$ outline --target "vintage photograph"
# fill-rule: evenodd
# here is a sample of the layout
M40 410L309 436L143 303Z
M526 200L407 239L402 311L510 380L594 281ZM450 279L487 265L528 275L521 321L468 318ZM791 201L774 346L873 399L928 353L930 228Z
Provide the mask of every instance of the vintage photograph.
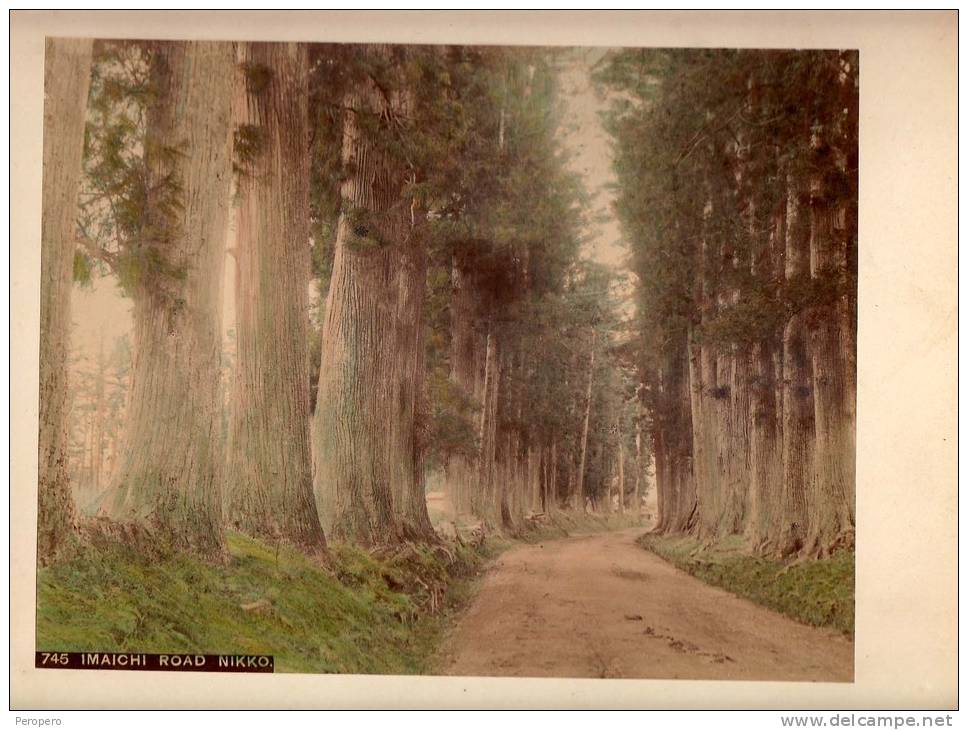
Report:
M856 49L635 48L142 40L59 36L45 39L36 634L37 668L596 678L763 680L850 683L854 675L855 480L858 218L859 55Z

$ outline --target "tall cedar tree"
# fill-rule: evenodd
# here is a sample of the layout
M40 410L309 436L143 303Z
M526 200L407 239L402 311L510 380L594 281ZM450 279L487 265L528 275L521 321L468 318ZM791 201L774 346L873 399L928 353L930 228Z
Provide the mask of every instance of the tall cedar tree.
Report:
M68 412L67 363L70 329L70 302L75 250L75 223L82 162L86 103L90 77L92 46L90 40L47 39L45 54L45 84L41 253L40 354L38 552L39 561L44 565L55 559L73 527L75 511L67 468L67 418Z
M247 533L273 540L285 540L314 552L324 549L325 542L313 496L310 433L308 289L310 280L309 204L308 52L305 45L290 43L248 43L241 46L235 153L239 171L235 262L237 354L229 431L226 496L231 525Z
M223 452L219 429L220 419L219 377L221 344L222 277L232 174L232 137L231 110L234 49L231 44L211 42L159 42L151 48L151 77L153 96L147 112L144 155L148 181L138 247L145 263L133 285L135 357L122 460L117 471L111 511L116 520L143 522L178 544L205 554L217 554L222 548L222 504L220 488Z

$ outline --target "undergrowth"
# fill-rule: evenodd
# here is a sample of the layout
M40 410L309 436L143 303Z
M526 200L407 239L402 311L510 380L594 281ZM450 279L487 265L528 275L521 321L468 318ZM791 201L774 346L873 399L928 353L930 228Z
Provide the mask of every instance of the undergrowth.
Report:
M38 571L37 649L45 651L80 651L215 654L273 654L277 672L418 673L424 670L449 616L466 601L473 581L492 552L491 547L410 545L382 558L350 546L334 546L326 563L315 562L296 550L272 546L232 532L227 537L228 561L222 565L207 563L180 551L149 555L121 541L101 540L97 545L83 544L73 559Z
M273 655L277 672L416 674L430 672L435 650L458 611L468 603L488 560L517 541L533 542L583 531L595 531L627 526L617 515L610 518L558 513L546 523L519 529L513 535L487 534L483 540L468 533L458 542L447 541L433 545L409 543L394 549L371 552L347 545L332 545L326 561L313 560L295 549L272 545L232 532L226 536L228 559L222 563L206 562L184 552L108 534L78 542L72 558L38 571L37 650L52 651Z
M639 538L638 543L683 570L710 584L717 586L810 625L832 627L852 638L854 631L854 551L840 551L829 559L798 562L775 560L749 554L745 551L741 538L729 539L707 547L692 537L677 535L664 536L648 533Z

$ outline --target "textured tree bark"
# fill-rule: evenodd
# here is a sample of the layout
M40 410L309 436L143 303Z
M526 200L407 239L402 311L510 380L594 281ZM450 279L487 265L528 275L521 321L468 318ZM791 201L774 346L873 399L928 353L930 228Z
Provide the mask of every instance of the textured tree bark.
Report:
M625 471L624 464L625 460L624 449L624 442L621 430L619 430L618 435L619 439L618 462L618 493L619 501L618 505L620 513L624 515L625 511Z
M549 462L547 450L543 444L539 449L541 469L540 479L539 483L540 491L539 507L541 512L548 512L548 502L550 478L549 475Z
M325 542L313 495L310 429L308 288L310 279L309 200L308 58L306 45L290 43L247 43L242 46L237 120L240 129L256 141L250 160L243 161L238 186L236 265L237 358L229 436L229 475L226 493L229 518L234 528L258 537L289 542L314 553L324 550Z
M398 299L395 272L400 260L400 249L412 231L411 208L402 196L407 171L363 136L357 110L374 118L395 118L404 101L395 94L388 98L371 79L347 95L345 105L342 159L347 175L340 189L343 203L337 230L336 249L323 329L321 367L316 410L314 416L314 494L324 529L331 539L369 545L392 542L400 535L394 515L391 466L388 453L395 410L392 403L395 364L393 358ZM370 45L368 52L387 58L388 48Z
M492 520L499 516L494 497L493 469L496 446L495 442L497 409L498 383L500 379L499 357L497 347L497 337L489 330L486 338L482 398L482 406L479 423L479 452L477 468L477 486L473 500L476 505L475 514L483 520Z
M221 341L221 286L231 181L231 115L233 48L227 43L181 42L154 44L151 75L159 93L149 109L145 152L150 181L145 244L161 254L179 276L142 272L134 309L135 351L127 425L112 510L118 520L143 522L168 536L174 543L208 555L220 552L222 544L222 511L219 479L222 468L219 384ZM161 192L166 184L175 190L176 205Z
M657 492L656 496L658 517L656 523L655 530L660 533L666 533L670 531L670 525L674 520L673 507L673 480L670 464L671 460L668 454L664 436L661 429L655 429L653 436L653 446L656 463L656 486Z
M507 431L505 439L501 439L505 445L505 452L502 456L502 473L496 481L495 487L497 504L496 511L496 523L506 530L514 531L514 503L518 501L518 496L514 492L510 477L514 462L513 452L511 450L511 432Z
M473 282L455 256L452 260L450 309L451 319L451 338L450 379L468 399L475 398L475 361L477 335L474 329L476 302ZM476 483L474 465L461 454L450 458L447 465L447 481L457 515L471 511L471 494Z
M693 341L690 347L690 372L695 480L698 497L698 532L701 537L712 540L740 531L746 512L749 465L748 413L749 407L747 354L744 347L729 343ZM703 325L738 304L738 292L734 287L718 283L717 267L738 268L739 261L727 239L711 240L709 232L704 230L699 255L698 287L699 305ZM710 195L703 216L708 219L723 202Z
M725 440L728 457L726 461L726 512L719 525L719 536L744 533L749 514L751 471L751 454L749 417L751 400L750 391L750 381L751 371L749 346L744 343L732 345L729 355L729 395L727 416L725 420L726 432Z
M825 557L836 547L853 547L855 518L854 497L854 470L855 456L854 413L856 360L849 293L845 291L828 304L823 304L810 313L810 346L815 418L814 472L809 495L809 527L804 548L805 555ZM848 248L850 244L845 205L837 206L827 199L821 181L814 181L811 192L810 270L812 277L843 285L850 280L848 269Z
M719 348L714 344L699 340L692 328L689 333L689 401L691 412L693 468L697 493L698 521L698 535L709 540L717 536L719 519L724 515L724 480L720 470L725 464L721 448L725 410L723 401L725 393L719 380L720 368ZM702 216L703 220L695 288L701 324L705 325L716 316L718 303L714 272L721 253L717 242L711 239L708 222L713 213L712 194L707 190Z
M585 397L584 417L582 431L580 464L578 469L576 490L577 508L584 512L585 508L584 478L586 465L589 426L591 406L595 356L594 348L592 347L589 360L588 378Z
M609 464L604 453L599 460L602 462L602 475L607 474L605 481L604 510L606 514L611 514L613 501L613 488L615 480L614 466ZM605 464L608 464L607 469Z
M716 354L711 346L691 341L689 347L689 374L693 465L697 493L698 529L701 537L710 538L715 536L715 526L723 508L720 490L718 440L719 435L717 413Z
M397 277L397 314L395 322L395 337L392 405L396 410L392 423L390 447L391 481L396 516L405 533L414 538L431 538L434 533L427 509L424 485L424 436L422 430L426 408L425 379L425 346L424 305L427 265L423 242L419 236L412 235L403 245L400 255Z
M482 481L486 507L485 514L492 524L500 524L503 517L501 510L501 497L496 477L498 442L499 405L502 381L506 379L506 369L504 361L504 354L498 346L497 338L493 337L492 375L490 383L490 392L486 398L486 427L484 441Z
M777 522L778 536L776 542L779 555L786 556L799 551L804 545L807 523L807 499L812 490L811 482L813 469L814 426L813 382L805 311L797 311L787 320L783 333L782 396L782 490ZM787 175L787 190L785 276L788 282L800 280L809 271L809 222L807 213L804 209L802 188L797 180Z
M696 408L696 394L691 385L689 371L691 366L689 348L684 337L682 342L666 355L664 367L660 368L656 376L657 390L657 406L654 413L653 431L656 465L657 497L660 517L657 529L668 533L689 532L696 529L698 516L697 488L694 467L692 415Z
M550 464L550 476L549 499L547 505L547 511L552 512L557 510L559 497L557 483L558 464L557 451L557 435L553 435L551 443Z
M753 552L769 553L774 550L783 480L782 461L782 374L781 366L782 344L781 332L754 342L751 348L751 376L749 421L750 471L749 513L745 533ZM754 244L751 268L754 277L772 282L783 280L786 237L786 202L772 214L772 224L767 235L758 235L752 222L750 229ZM752 205L756 207L762 205L762 199L754 195Z
M58 558L74 526L75 512L67 466L67 416L68 412L67 367L70 332L70 303L75 245L75 221L82 163L86 106L90 77L92 41L48 38L45 51L42 215L41 226L41 277L39 378L38 559L43 566Z
M529 508L532 514L540 512L539 474L540 466L540 453L536 454L533 444L529 443L527 452Z
M751 389L750 422L750 445L751 479L749 517L747 523L746 534L752 548L756 551L769 551L776 521L779 493L782 482L782 437L779 418L779 408L775 396L774 366L776 347L774 343L765 340L754 344L752 351L753 383Z
M641 510L640 487L642 479L642 440L641 423L637 420L636 422L634 475L633 498L633 511L638 516Z

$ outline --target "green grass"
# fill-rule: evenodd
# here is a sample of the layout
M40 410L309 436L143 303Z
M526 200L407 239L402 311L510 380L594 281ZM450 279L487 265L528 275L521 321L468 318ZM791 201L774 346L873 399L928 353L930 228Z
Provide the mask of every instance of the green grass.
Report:
M277 672L414 674L432 673L436 650L446 630L462 607L469 603L487 561L517 542L535 542L575 533L613 529L634 525L631 517L557 514L550 522L509 535L489 534L482 545L448 543L444 548L413 544L381 557L353 547L336 545L324 565L294 549L272 546L233 532L227 535L228 561L214 564L145 542L97 534L77 543L74 557L38 572L37 650L62 651L218 654L273 654Z
M213 565L173 551L150 556L119 541L104 539L81 546L73 559L38 572L37 650L166 653L274 654L277 672L424 673L448 621L471 594L472 584L493 548L447 548L448 553L420 545L380 560L357 548L335 547L326 567L291 549L272 547L234 533L226 539L230 558L225 565Z
M717 586L810 625L832 627L853 638L854 628L854 551L841 551L828 559L799 562L773 560L748 554L744 549L741 537L730 538L712 546L703 546L695 538L680 536L662 536L647 534L638 540L640 545L707 583Z

